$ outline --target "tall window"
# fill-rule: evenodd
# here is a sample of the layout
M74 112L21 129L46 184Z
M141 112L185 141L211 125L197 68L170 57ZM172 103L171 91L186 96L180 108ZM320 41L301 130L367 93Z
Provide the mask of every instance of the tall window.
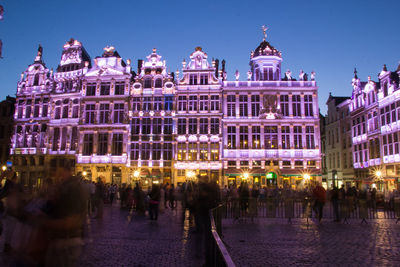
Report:
M197 134L197 119L195 118L190 118L189 121L189 134Z
M161 111L162 109L162 98L161 96L158 96L154 97L154 110L157 111Z
M251 104L252 116L257 117L259 116L260 108L260 96L258 95L252 95L251 98Z
M86 87L86 95L88 96L92 96L96 95L96 84L94 83L89 83Z
M304 98L304 104L305 116L312 116L314 115L313 110L313 104L312 95L305 95Z
M211 161L218 161L219 159L219 144L217 143L211 143L211 150L210 148L211 152Z
M144 88L151 88L152 87L151 84L151 80L152 82L151 78L145 78L144 81Z
M186 143L178 143L177 146L177 160L180 161L186 160Z
M91 155L93 152L93 134L84 134L83 147L83 155Z
M143 160L148 160L150 159L151 147L150 143L142 143L141 158Z
M95 122L95 104L86 104L86 106L85 111L86 109L85 118L85 123L90 124L96 123Z
M149 118L143 118L142 123L142 135L146 135L151 133L151 119Z
M140 97L133 97L132 102L132 111L140 111L141 109L141 102Z
M132 118L131 134L134 135L139 135L140 133L140 119L138 118L134 118L133 120Z
M102 83L101 86L100 91L100 95L110 95L110 83Z
M97 155L105 155L107 154L108 144L108 133L99 133L98 136L98 144Z
M122 155L123 151L123 134L121 133L115 133L113 134L112 147L112 154L115 155Z
M123 123L124 115L124 104L122 103L115 103L114 106L114 123Z
M277 130L277 126L265 126L264 129L264 138L265 148L268 149L278 149L278 145Z
M197 85L197 74L190 74L189 79L189 84L192 85Z
M26 107L26 111L25 118L30 118L32 113L32 109L31 105L30 105Z
M218 111L219 109L219 96L217 95L212 95L211 98L211 109L209 110L214 111Z
M240 95L239 98L239 104L240 116L243 117L247 117L248 115L248 96L246 95Z
M143 97L143 111L151 111L152 109L152 97Z
M39 74L35 74L34 79L33 86L38 86L39 84Z
M300 95L293 95L292 98L292 104L293 116L297 117L300 116L301 116L301 104Z
M169 111L171 111L173 108L173 97L171 96L165 96L164 110Z
M211 123L210 128L211 134L219 134L220 129L219 122L219 118L211 118Z
M303 148L302 141L302 127L300 126L294 126L294 148L297 149L301 149Z
M247 149L249 148L248 143L248 126L240 126L240 149Z
M229 126L227 127L228 137L227 148L230 149L236 149L236 126Z
M200 161L207 161L208 159L208 146L207 142L201 142L200 145Z
M138 160L139 158L139 143L131 143L131 160Z
M161 134L162 124L162 119L160 118L154 118L153 121L153 134Z
M260 137L260 126L253 126L252 129L252 148L255 149L259 149L261 148Z
M196 111L197 109L197 96L189 96L189 109L187 110L192 111Z
M199 106L199 110L202 111L208 111L208 95L201 95L200 97Z
M115 84L115 88L114 93L116 95L124 95L125 87L124 89L125 85L124 82L118 82Z
M155 88L162 88L162 79L161 78L157 78L155 81Z
M197 147L197 143L194 143L190 142L189 145L188 161L189 160L197 160L197 153L198 149Z
M314 127L312 126L306 126L306 148L309 149L315 149L314 134Z
M40 99L35 99L34 114L33 116L36 118L39 117L40 105Z
M76 104L74 100L74 104L72 110L72 118L78 118L79 116L79 106L78 101Z
M200 118L200 134L208 134L208 119L206 118Z
M70 150L73 151L75 151L77 147L78 138L78 134L77 127L73 127L72 129L71 140Z
M280 106L281 112L283 116L289 116L289 99L288 95L281 95L280 98Z
M201 74L200 77L200 85L207 85L208 83L208 74Z
M282 126L281 128L282 136L281 134L282 144L282 148L285 149L290 149L290 127L288 126Z
M53 137L53 145L52 149L53 151L57 151L59 147L60 139L60 128L54 128Z
M165 118L164 121L164 135L171 134L173 133L173 122L172 118Z
M103 123L102 124L110 122L109 121L109 104L100 104L100 114L99 123Z
M178 119L178 134L186 134L186 119Z
M234 95L228 95L227 98L227 115L228 117L232 117L236 116L236 96Z
M185 96L179 96L178 99L178 111L186 111L187 109L187 97Z
M18 108L18 117L19 119L23 117L23 101L21 101L23 100L19 101Z
M153 143L152 154L152 160L160 160L161 158L161 143Z
M172 160L172 143L164 143L163 146L163 160Z
M67 127L63 127L62 129L61 142L61 146L60 150L65 151L67 142L67 129L68 131Z
M46 97L43 101L42 113L42 117L47 117L48 115L48 105L49 99L47 98Z

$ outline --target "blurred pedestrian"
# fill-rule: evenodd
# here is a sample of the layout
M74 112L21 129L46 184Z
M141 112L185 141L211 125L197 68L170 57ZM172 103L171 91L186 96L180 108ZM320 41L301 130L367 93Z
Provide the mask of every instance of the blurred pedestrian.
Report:
M157 185L155 185L153 184L151 191L149 194L150 199L149 200L149 212L150 220L156 220L158 219L158 215L160 198L160 187Z
M319 184L321 183L317 183L317 184L313 190L313 196L315 200L314 205L314 209L317 214L318 214L318 219L320 223L323 216L323 208L325 204L326 200L326 190Z

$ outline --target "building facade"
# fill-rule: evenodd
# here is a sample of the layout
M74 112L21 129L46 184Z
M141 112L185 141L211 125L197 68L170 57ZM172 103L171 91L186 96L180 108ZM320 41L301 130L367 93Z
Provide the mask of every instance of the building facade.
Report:
M40 46L35 62L22 74L17 90L16 110L14 116L16 123L13 133L11 153L16 170L27 186L36 185L55 168L66 164L74 166L76 172L89 179L103 178L106 182L120 184L140 181L148 184L155 181L177 183L199 178L216 181L221 185L245 180L262 185L300 185L306 177L321 181L320 136L317 87L313 71L310 78L302 71L296 81L289 70L281 76L281 53L264 40L250 56L250 70L245 81L239 81L239 72L235 73L235 81L226 81L225 60L219 70L219 60L209 60L207 54L198 46L191 55L187 64L184 59L182 72L168 73L166 63L155 49L145 60L138 60L138 73L132 72L130 60L124 61L114 47L105 47L103 55L92 60L79 41L72 39L63 46L61 60L56 72L48 69L42 61L42 50Z
M11 138L14 126L14 111L16 98L8 96L7 95L6 99L0 102L0 162L1 166L5 166L10 157Z

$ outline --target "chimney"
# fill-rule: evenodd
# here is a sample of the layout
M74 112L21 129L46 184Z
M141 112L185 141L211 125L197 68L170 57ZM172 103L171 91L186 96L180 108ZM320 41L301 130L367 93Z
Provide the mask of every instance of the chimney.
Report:
M139 59L138 62L138 71L137 75L140 75L143 63L143 60Z
M219 69L219 61L217 58L215 61L215 75L218 79L219 75L218 77Z

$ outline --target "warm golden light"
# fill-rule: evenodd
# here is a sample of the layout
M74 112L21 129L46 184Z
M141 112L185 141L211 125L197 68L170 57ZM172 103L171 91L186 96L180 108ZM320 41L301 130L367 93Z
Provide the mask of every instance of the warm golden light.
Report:
M2 168L3 171L6 171L7 170L7 166L5 165L3 165Z
M249 173L246 172L243 174L243 178L247 180L249 177Z
M187 177L187 178L191 179L195 177L195 172L193 171L187 171L186 175Z
M375 175L378 179L382 177L382 173L379 169L378 171L376 171Z
M139 178L140 175L140 171L139 170L135 170L133 175L134 175L135 178Z
M87 171L83 171L82 174L84 176L88 175L87 174Z
M308 180L312 177L307 173L303 175L304 179Z

